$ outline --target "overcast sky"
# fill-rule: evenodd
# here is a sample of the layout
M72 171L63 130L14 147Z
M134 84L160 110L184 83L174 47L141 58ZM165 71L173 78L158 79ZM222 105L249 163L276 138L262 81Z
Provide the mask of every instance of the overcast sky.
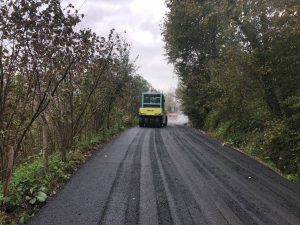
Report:
M132 59L139 55L137 63L139 67L138 73L141 75L157 89L166 90L176 87L177 83L176 75L174 75L172 65L168 64L165 55L164 57L164 52L160 26L162 23L164 15L167 9L164 3L164 0L63 0L63 5L71 3L85 15L81 26L91 28L100 36L107 36L111 28L115 28L117 32L121 33L126 31L126 38L132 47Z

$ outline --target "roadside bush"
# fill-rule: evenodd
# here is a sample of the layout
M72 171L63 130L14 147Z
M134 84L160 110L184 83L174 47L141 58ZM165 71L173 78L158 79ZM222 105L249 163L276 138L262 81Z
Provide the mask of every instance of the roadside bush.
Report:
M243 128L240 123L237 121L227 121L229 122L222 123L218 126L214 133L218 138L224 139L230 143L231 144L237 146L241 146L241 144L245 142L246 134L247 134L244 126Z
M206 130L213 131L211 130L216 130L220 124L221 119L220 118L219 112L217 111L213 111L209 113L205 121L204 129Z
M85 160L85 158L83 152L78 149L73 151L72 151L67 154L67 158L66 169L68 171L74 171L74 170L78 165L82 164Z
M263 138L262 147L266 153L275 164L277 168L279 168L282 172L290 174L297 173L299 174L300 144L300 134L292 129L288 126L288 122L284 120L273 120L275 121L268 122L265 130L263 134Z
M297 112L299 104L294 99L289 101L290 106L285 108L290 112L293 113L293 117L286 118L284 119L268 120L267 115L263 117L258 117L247 120L242 120L230 121L219 123L219 126L215 129L210 130L216 137L229 143L235 146L244 148L249 154L260 158L272 166L277 168L285 174L290 174L294 178L289 180L298 181L294 177L299 177L300 173L300 134L295 125L300 117L296 112Z
M218 126L214 132L214 134L217 136L215 137L221 138L225 138L227 133L227 131L230 125L230 122L225 122L227 123L222 123Z
M42 163L41 157L33 159L33 161L25 163L18 167L14 172L12 180L12 184L10 190L10 194L2 199L2 203L5 207L5 211L12 214L19 214L19 212L24 211L20 217L20 222L23 223L27 222L27 220L37 212L39 206L43 204L46 200L48 196L51 185L51 180L50 182L51 175L45 175Z
M290 96L284 101L283 102L283 108L287 119L288 125L290 128L295 130L299 129L300 125L300 97L294 96Z
M68 153L69 163L64 163L57 152L49 157L49 167L47 172L45 172L41 155L36 156L29 161L17 167L13 173L12 184L10 190L10 194L6 197L0 196L0 204L5 206L5 210L7 213L19 215L20 223L25 223L37 212L41 205L43 205L51 193L51 191L56 184L65 182L69 180L69 176L66 172L72 168L77 164L82 163L84 160L82 153L78 151Z

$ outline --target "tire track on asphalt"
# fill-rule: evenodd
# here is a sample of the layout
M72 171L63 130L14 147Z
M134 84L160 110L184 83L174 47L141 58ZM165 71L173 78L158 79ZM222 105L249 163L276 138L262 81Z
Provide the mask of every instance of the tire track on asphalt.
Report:
M168 153L181 176L186 187L188 187L189 191L194 197L194 199L197 203L202 212L201 218L195 221L201 221L205 218L206 224L216 224L214 225L229 224L242 225L243 223L241 221L224 202L222 197L219 193L214 190L215 189L214 184L209 174L200 167L196 168L191 161L190 157L174 139L179 139L173 135L172 135L170 130L164 132L162 137L167 144Z
M143 144L145 137L145 131L142 131L143 133L142 137L141 137L137 146L134 153L135 154L132 168L131 169L131 177L130 184L128 187L128 192L127 190L128 195L126 211L125 218L125 223L123 224L129 225L138 224L139 220L140 197L140 187L141 181L140 183L141 175L141 153Z
M207 146L207 150L211 152L220 162L231 170L235 172L238 176L242 176L244 180L247 176L251 176L251 183L249 183L255 191L255 195L262 192L267 192L268 196L272 197L272 201L276 201L277 208L280 204L283 209L287 209L291 212L297 217L300 217L299 199L296 199L292 202L290 201L291 197L287 194L287 190L291 190L286 188L285 190L277 186L275 186L268 181L270 178L265 175L260 172L262 171L256 171L251 168L244 168L242 164L232 159L237 159L234 155L230 157L230 152L222 150L222 152L219 151L204 143L204 138L199 135L192 130L188 130L184 133L186 133L192 141L196 144L202 144ZM258 179L258 175L263 176L262 179ZM299 196L299 193L295 193L295 194ZM261 197L266 197L265 195ZM246 163L243 164L247 165Z
M182 136L180 136L176 133L172 131L172 135L175 137L174 140L178 146L182 149L193 165L203 177L206 180L207 184L205 184L211 188L210 191L212 192L208 195L213 198L213 201L217 202L221 199L223 200L225 205L229 208L240 221L248 221L244 224L257 224L257 222L250 217L242 208L238 203L237 201L231 199L229 194L223 190L223 189L216 181L213 174L204 166L202 166L202 162L199 161L199 158L194 155L185 140L182 139ZM221 207L220 209L216 204L216 209L220 211L221 214L223 214ZM226 219L226 215L222 215L225 217Z
M243 197L238 189L234 189L229 183L229 179L225 180L224 177L227 178L229 177L213 166L217 162L213 163L212 162L208 163L211 160L202 154L200 157L195 150L195 146L185 139L182 134L179 138L178 133L174 132L176 139L174 139L182 148L187 154L189 156L192 163L201 173L205 172L210 178L211 182L213 182L212 187L215 193L215 196L221 196L225 203L240 220L245 224L262 224L261 223L272 225L277 223L264 215L264 211L261 211L254 202L247 199ZM258 218L258 221L253 218ZM251 215L248 215L250 211Z
M139 218L139 208L140 190L141 154L141 148L146 134L143 130L137 134L130 144L123 159L122 160L118 168L116 176L111 188L98 224L138 224ZM117 212L118 216L115 216Z
M156 202L158 221L159 224L174 224L174 221L171 214L169 202L164 184L163 178L158 164L158 159L155 153L155 129L151 132L150 136L150 140L149 147L151 164L153 180L153 183L155 191Z
M149 148L150 138L150 133L153 131L150 129L145 129L147 133L144 140L143 148L141 154L141 164L140 197L139 220L139 224L144 225L153 225L158 224L158 216L156 204L155 189L153 183L153 177L152 173L150 155L150 151L154 150ZM140 128L143 129L145 128Z
M282 193L282 191L289 191L285 194L286 198L284 199L289 200L293 196L298 195L296 196L300 197L299 187L296 187L297 185L290 182L280 182L275 172L261 164L257 163L255 167L250 165L255 160L244 156L246 155L226 146L224 147L218 142L216 140L209 138L193 129L189 129L189 130L182 128L186 134L192 135L193 140L197 144L201 143L208 147L209 149L219 153L219 150L222 150L224 154L220 155L223 159L227 159L231 161L235 165L237 165L236 169L245 169L250 172L257 174L257 173L264 177L264 184L266 183L269 185L266 185L269 189L277 195ZM276 179L276 185L274 185L274 179ZM231 159L239 159L234 161ZM278 190L280 192L274 192ZM300 202L298 200L298 205ZM226 151L224 151L225 147ZM249 165L248 167L245 166ZM280 186L278 184L279 182ZM285 196L280 196L283 197Z
M162 138L161 133L161 128L155 134L155 140L158 157L161 162L163 162L162 165L166 180L168 184L171 194L173 197L175 202L176 208L177 213L180 220L180 224L209 224L199 206L195 200L195 196L191 193L189 189L183 181L184 181L177 169L174 163L167 150L167 148Z

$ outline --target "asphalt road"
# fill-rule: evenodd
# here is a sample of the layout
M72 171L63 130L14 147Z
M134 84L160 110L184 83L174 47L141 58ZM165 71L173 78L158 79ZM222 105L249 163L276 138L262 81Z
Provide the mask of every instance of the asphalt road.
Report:
M300 225L300 186L290 182L256 161L235 150L225 146L193 129L176 125L172 125L164 128L132 128L120 135L95 154L84 166L73 175L71 179L53 199L30 221L30 225L60 225L107 224L111 225L126 224L130 225L137 224L213 224L217 225L228 224L265 224L272 225L276 224L285 225L291 224Z

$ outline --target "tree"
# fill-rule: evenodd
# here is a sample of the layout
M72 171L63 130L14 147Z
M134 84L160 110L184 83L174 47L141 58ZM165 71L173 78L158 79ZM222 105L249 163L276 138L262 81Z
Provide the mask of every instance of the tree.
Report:
M47 174L48 160L48 155L55 151L60 150L62 160L67 161L66 153L74 147L74 142L97 132L104 127L104 123L110 126L110 114L115 111L114 105L117 98L123 98L122 94L136 78L135 64L129 58L130 49L125 40L113 28L107 39L99 36L90 29L80 29L76 28L81 16L71 4L63 11L58 0L37 0L19 1L5 0L0 6L1 17L0 24L0 150L1 162L0 169L4 186L4 195L8 194L9 187L13 166L19 163L28 156L38 154L42 149L44 157L44 169ZM140 90L140 86L134 87L134 91ZM25 151L30 147L30 152Z
M61 10L58 1L10 1L8 0L1 4L1 11L3 14L3 19L0 26L1 32L0 63L1 67L1 85L0 90L1 102L0 106L1 118L0 130L2 131L1 148L2 164L6 171L2 177L4 180L4 194L7 194L14 160L21 148L22 143L34 121L44 112L58 88L67 75L76 60L75 55L65 54L69 52L68 46L72 40L73 32L73 28L79 21L77 14L71 16L70 12L66 17ZM64 55L64 64L57 64L57 57ZM49 48L45 52L44 44ZM27 111L28 105L32 110ZM12 163L5 165L7 161Z
M289 145L292 152L296 152L297 146L290 143L297 143L297 136L294 124L299 124L297 102L299 102L299 50L299 3L295 1L271 1L267 0L259 1L243 0L219 1L193 0L182 1L174 0L169 0L165 2L169 9L164 22L163 31L166 53L170 63L174 65L180 81L178 92L182 102L183 110L188 116L193 126L207 129L216 130L224 136L237 140L232 142L241 142L241 133L246 136L252 132L277 132L271 124L282 123L282 138L272 134L261 137L264 143L276 143L281 140L283 144L278 146ZM296 154L289 158L287 152L274 144L268 144L266 148L266 155L275 154L271 157L284 171L287 164L297 165ZM285 163L278 163L281 159ZM267 136L272 138L265 140ZM273 123L269 121L278 121Z

